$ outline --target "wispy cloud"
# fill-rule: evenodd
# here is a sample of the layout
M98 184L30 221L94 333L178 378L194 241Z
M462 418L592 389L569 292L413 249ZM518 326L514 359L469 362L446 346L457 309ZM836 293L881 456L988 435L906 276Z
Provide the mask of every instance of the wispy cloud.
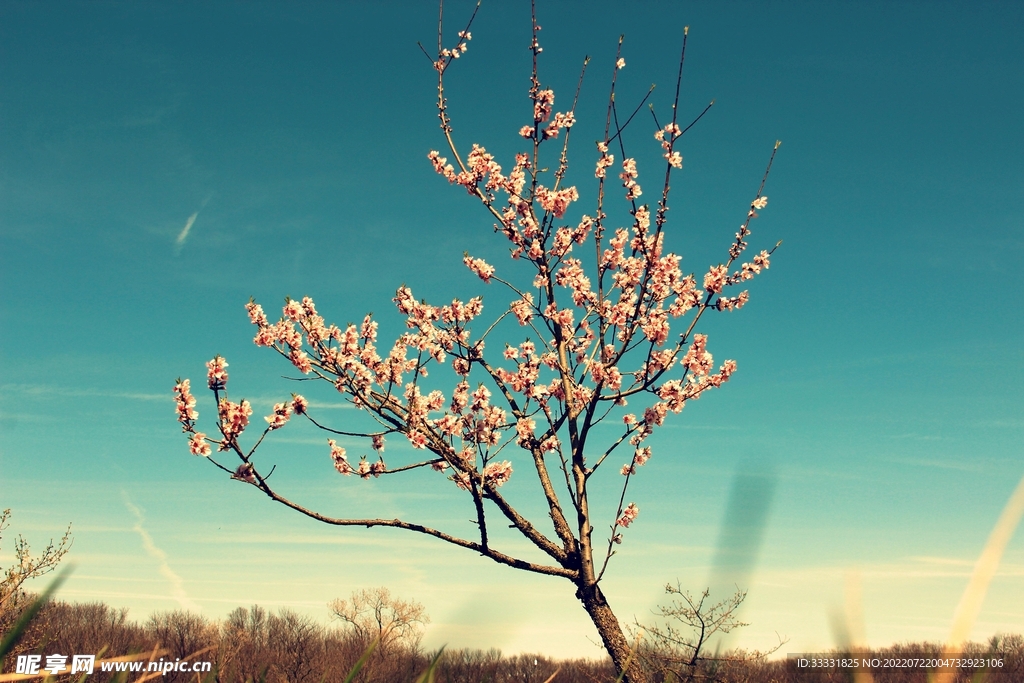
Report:
M105 600L113 598L121 598L151 600L168 600L167 595L135 592L123 592L104 590L70 589L62 589L62 595L69 596ZM271 599L261 598L258 604L268 606L303 607L322 608L325 603L319 600L297 600ZM253 602L252 597L226 598L208 597L201 600L205 603L220 603L243 606L250 606Z
M169 401L174 399L170 393L155 394L136 392L114 392L95 389L74 389L62 386L8 383L0 385L0 392L7 393L15 392L24 395L56 395L66 397L95 397L116 398L143 401Z
M175 241L175 254L179 254L189 236L193 226L200 212L205 207L212 197L210 193L202 202L199 209L189 216L183 228L178 235Z
M171 596L183 609L200 611L201 607L190 598L184 589L184 582L170 567L166 553L156 546L152 538L143 526L144 518L140 509L132 503L126 492L122 491L125 504L135 517L136 522L132 529L140 535L144 550L159 563L159 572L171 583Z
M198 211L190 215L183 228L176 238L176 253L180 251L189 235L192 227L199 213Z

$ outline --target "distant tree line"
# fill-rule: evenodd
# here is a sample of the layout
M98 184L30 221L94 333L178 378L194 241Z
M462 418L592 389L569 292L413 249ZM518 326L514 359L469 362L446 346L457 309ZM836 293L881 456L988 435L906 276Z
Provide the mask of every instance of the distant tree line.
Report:
M185 659L213 662L213 672L200 678L196 674L172 673L155 678L167 683L198 681L205 683L341 683L372 641L387 630L387 622L376 632L364 621L358 629L344 619L328 625L284 607L273 613L261 607L237 608L223 620L211 620L197 613L180 610L156 613L141 623L128 619L127 611L99 603L72 603L56 601L48 604L32 623L22 640L3 662L3 673L12 672L18 654L100 654L107 657L164 650L164 660ZM687 651L648 639L636 654L650 680L657 683L708 682L733 683L846 683L855 679L851 670L799 670L793 660L751 657L738 653L701 658L692 668L685 665ZM436 683L544 683L553 675L552 683L613 683L616 674L610 658L558 660L540 655L504 655L498 650L449 649L442 653ZM359 683L412 683L427 666L433 654L420 648L418 634L407 628L403 637L394 637L382 648L377 648L355 680ZM976 655L1001 656L1004 666L980 676L977 671L963 671L954 679L959 683L978 681L1005 683L1024 681L1024 636L997 636L984 645L972 644L965 651ZM873 683L926 683L926 673L921 669L874 670ZM928 656L942 651L939 644L902 644L872 654L879 656ZM114 680L115 674L97 671L86 680L97 683ZM349 606L349 617L355 614L352 600L335 602L334 607ZM137 680L143 675L134 673L128 680ZM73 680L68 675L50 681Z

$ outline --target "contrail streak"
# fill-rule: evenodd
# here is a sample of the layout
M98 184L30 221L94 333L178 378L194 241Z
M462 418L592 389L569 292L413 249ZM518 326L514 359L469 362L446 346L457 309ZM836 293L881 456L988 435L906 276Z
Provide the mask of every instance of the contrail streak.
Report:
M132 529L140 534L143 546L147 553L159 562L159 572L171 583L171 594L183 609L200 611L201 607L190 599L184 589L184 581L170 568L166 553L156 546L151 536L143 527L144 518L139 508L131 502L126 492L122 491L125 504L135 517L136 522Z
M177 237L176 240L176 245L179 250L182 247L187 238L199 212L197 211L188 218L184 227Z

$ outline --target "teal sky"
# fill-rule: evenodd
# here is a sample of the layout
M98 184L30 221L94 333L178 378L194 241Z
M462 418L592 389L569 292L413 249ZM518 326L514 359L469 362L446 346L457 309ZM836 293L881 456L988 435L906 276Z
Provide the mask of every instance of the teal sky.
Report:
M425 643L595 656L596 635L565 580L529 575L399 530L329 529L290 512L189 454L175 419L170 387L179 375L202 387L205 361L219 352L229 360L233 395L252 399L257 418L295 390L286 362L255 346L243 305L254 295L275 318L284 296L313 296L327 321L342 324L374 311L386 340L404 328L390 298L403 282L435 305L483 293L486 314L506 306L506 293L480 282L460 264L466 250L522 280L481 206L432 172L425 154L444 145L436 120L434 72L416 44L436 42L433 3L34 3L0 3L0 507L14 508L13 528L39 548L73 522L75 570L63 597L128 606L134 617L185 606L219 618L238 605L289 606L327 620L327 601L376 584L424 603L433 620ZM770 204L753 226L752 249L784 241L741 312L714 316L705 327L715 359L736 358L739 373L669 422L630 495L642 512L608 571L606 594L622 620L648 620L666 581L699 591L710 581L734 475L765 471L766 524L737 645L762 648L787 635L786 652L832 647L830 616L844 605L844 585L860 583L869 643L945 638L956 604L989 532L1023 474L1024 290L1021 205L1024 200L1024 6L1018 3L576 2L541 0L542 80L566 109L584 54L594 57L582 91L570 178L585 194L575 213L591 210L592 172L617 37L625 33L619 101L630 110L654 81L657 112L669 111L683 25L690 27L681 119L717 104L684 138L685 169L674 181L667 242L690 272L718 262L746 210L776 138L784 140L766 189ZM459 145L484 144L507 168L529 115L529 4L484 0L467 54L450 71L448 95ZM468 535L470 508L451 484L428 472L367 482L335 475L322 434L293 422L265 447L280 491L329 515L401 517ZM1024 533L1010 541L972 636L1024 630ZM626 131L628 149L651 184L658 150L645 114ZM355 417L328 393L308 392L337 428ZM448 2L449 44L472 5ZM531 507L524 466L507 489ZM198 392L201 427L213 432L211 398ZM394 439L387 452L389 465L413 456ZM614 513L612 470L598 495ZM184 243L175 241L197 212Z

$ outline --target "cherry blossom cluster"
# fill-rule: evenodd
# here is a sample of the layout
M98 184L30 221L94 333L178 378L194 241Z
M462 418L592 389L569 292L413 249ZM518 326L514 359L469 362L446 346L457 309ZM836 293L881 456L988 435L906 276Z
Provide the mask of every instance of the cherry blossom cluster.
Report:
M191 431L195 421L198 419L198 413L195 409L196 401L195 397L190 393L190 379L181 380L179 379L173 389L175 397L176 409L178 420L184 427L184 431Z
M638 174L635 159L628 158L623 161L623 172L619 175L623 182L623 187L627 190L626 195L626 199L630 201L634 200L642 194L642 190L640 186L636 181Z
M198 418L198 413L195 409L196 400L190 391L190 379L183 380L179 379L173 388L175 399L177 417L182 426L184 432L190 434L189 441L190 452L194 455L208 457L212 452L205 433L195 431L195 422Z
M602 179L606 177L606 171L614 162L614 155L608 153L609 149L608 144L604 142L597 142L597 146L600 156L596 163L595 178Z
M225 369L228 365L224 358L218 355L206 363L208 371L207 375L208 383L208 387L212 390L219 390L224 389L228 380L228 374Z
M238 403L232 402L226 398L222 398L218 405L219 427L225 438L221 445L219 450L227 450L233 441L237 439L247 427L253 411L250 403L244 399Z
M500 487L510 479L512 472L512 465L508 460L500 462L493 462L484 467L483 474L485 482L494 487Z
M466 266L486 283L489 283L495 272L495 268L482 259L477 258L473 258L466 254L463 261Z
M211 448L207 440L206 434L202 432L193 432L190 438L189 443L190 452L194 455L206 457L210 456L211 452Z
M231 478L251 484L257 484L258 480L255 473L255 469L252 463L248 462L242 462L236 469Z
M458 34L459 40L454 48L444 48L440 50L439 57L434 63L434 68L441 73L451 61L460 58L468 49L468 43L472 38L470 31L460 31Z
M644 465L650 458L652 453L650 447L644 447L636 449L631 463L623 466L620 472L623 476L628 476L636 473L636 468Z
M478 297L464 303L456 299L449 305L437 307L416 300L409 288L398 289L394 301L399 311L407 316L406 325L411 331L399 337L386 358L376 350L377 324L367 316L359 327L350 324L345 330L325 323L310 298L286 301L280 321L271 324L261 306L253 301L247 305L250 320L258 328L254 343L275 348L305 374L312 374L331 382L337 391L349 396L355 406L375 412L385 412L403 423L394 430L404 433L413 449L428 449L445 456L434 464L436 469L456 468L455 483L476 477L477 453L485 453L482 484L497 488L510 477L512 468L486 463L486 450L501 443L503 434L513 428L504 409L491 403L491 391L482 385L472 389L467 378L473 363L481 361L482 341L472 342L467 325L482 313L482 300ZM450 404L440 390L423 391L416 378L427 375L426 362L444 363L449 360L456 373L464 376L452 391ZM387 473L382 459L372 463L364 459L354 469L348 462L343 448L331 443L331 456L337 470L345 475L355 473L365 478ZM309 403L293 400L291 404L279 404L267 419L272 428L283 425L291 411L304 413ZM467 256L464 263L486 281L493 275L493 268L484 261ZM371 436L375 450L384 450L383 433ZM534 354L531 344L522 346L524 357ZM521 376L529 378L531 363L528 359Z
M767 196L759 195L752 202L747 214L747 219L740 227L735 236L735 240L729 250L730 260L734 261L741 255L748 245L745 240L751 234L750 225L750 221L758 217L757 211L763 209L767 204L768 200ZM762 257L766 259L769 252L762 252ZM780 143L776 142L776 150Z
M246 399L236 403L229 400L226 393L228 380L227 361L218 355L206 363L208 386L217 399L218 417L218 428L223 438L219 440L211 439L204 433L195 430L195 423L199 413L195 410L196 400L190 390L190 379L178 380L173 389L178 420L183 426L183 431L190 434L189 445L191 454L209 457L211 453L210 443L218 444L218 451L233 450L241 455L238 438L248 426L253 410L251 405ZM309 403L302 395L293 394L291 401L274 404L272 413L264 418L267 423L266 433L283 427L293 414L306 414ZM249 316L255 323L266 326L267 320L261 308L249 302ZM251 465L247 460L242 463L247 467L235 473L235 479L256 482Z
M639 510L635 503L630 503L622 512L620 516L616 521L616 526L629 527L632 522L638 517Z
M673 168L681 169L683 160L679 152L674 150L674 145L677 139L682 135L682 131L677 124L673 122L655 132L654 136L660 143L664 152L663 156Z
M584 494L570 482L587 480L620 445L633 453L620 470L625 479L608 546L623 540L616 528L628 528L639 514L635 503L622 507L631 477L653 457L648 439L691 400L729 380L737 365L729 359L716 368L706 335L693 331L705 311L737 311L749 301L749 292L728 289L769 269L771 252L763 251L736 267L747 246L751 222L768 203L759 189L728 253L728 259L701 272L682 272L682 257L666 249L665 226L670 174L684 163L677 145L684 131L674 120L654 132L666 165L665 184L655 208L637 202L643 195L636 158L626 156L618 114L597 145L598 202L595 210L569 217L582 196L576 186L565 184L570 133L576 122L575 101L569 111L555 112L555 91L542 85L534 71L529 96L533 115L518 132L529 148L516 154L508 173L480 143L461 154L452 138L443 86L439 85L438 111L451 154L432 150L427 156L435 172L480 201L496 221L494 227L510 244L510 257L528 272L521 286L486 260L464 253L463 264L484 283L505 286L515 295L490 326L478 324L485 304L480 296L436 306L416 298L409 287L399 287L392 301L405 320L405 330L390 345L378 343L378 324L369 314L358 324L328 325L310 297L286 301L275 323L254 300L246 305L256 345L276 350L308 381L320 380L374 420L376 432L334 432L368 439L376 456L351 464L345 448L328 438L330 460L338 474L368 479L423 466L441 472L459 488L470 493L479 511L485 498L503 505L499 490L512 477L514 458L498 460L505 447L518 446L544 481L548 459L561 467L574 504ZM227 362L219 355L207 363L207 384L217 400L220 441L195 431L195 402L186 379L175 384L176 412L195 455L210 456L211 444L237 453L243 462L231 476L269 490L250 458L265 436L301 414L320 428L303 396L274 404L262 436L250 452L242 451L238 440L249 425L252 405L227 399ZM638 398L647 404L622 417L621 436L599 458L583 453L588 431ZM620 178L628 208L617 226L605 211L605 180L616 159L609 147L617 138L622 154ZM386 436L404 437L418 462L389 471L383 457ZM528 339L498 346L500 354L487 351L488 334L517 323ZM466 27L454 48L440 50L434 65L442 78L449 64L466 52L471 35ZM561 157L549 183L540 151L560 137ZM433 370L444 366L455 383L438 386ZM688 314L692 320L673 332L673 321ZM535 28L531 50L540 54ZM620 56L615 62L615 74L626 65Z
M284 426L290 418L292 413L292 408L290 404L286 403L278 403L274 405L272 414L264 418L268 425L270 430L275 430Z

